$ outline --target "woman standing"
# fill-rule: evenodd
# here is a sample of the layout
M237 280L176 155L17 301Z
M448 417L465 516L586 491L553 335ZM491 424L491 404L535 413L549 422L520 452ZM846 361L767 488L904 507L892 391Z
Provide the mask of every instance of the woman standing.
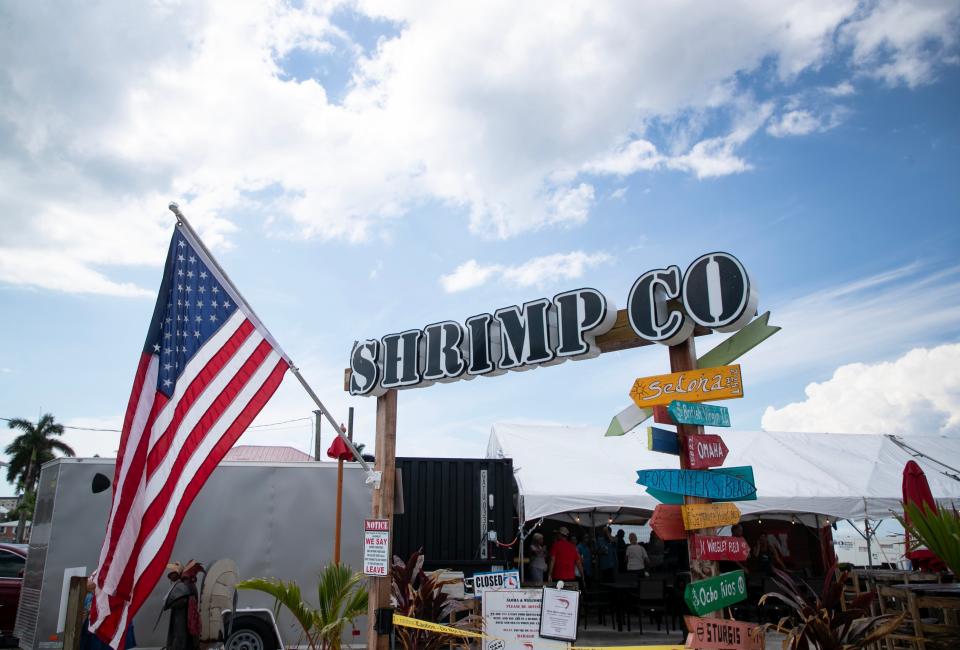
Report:
M627 572L634 575L639 579L644 572L649 562L649 557L644 547L639 544L636 534L631 532L629 535L629 544L626 549Z
M530 547L529 582L535 586L539 586L543 584L544 577L547 567L546 557L547 555L547 550L544 544L544 540L543 535L539 533L534 533Z

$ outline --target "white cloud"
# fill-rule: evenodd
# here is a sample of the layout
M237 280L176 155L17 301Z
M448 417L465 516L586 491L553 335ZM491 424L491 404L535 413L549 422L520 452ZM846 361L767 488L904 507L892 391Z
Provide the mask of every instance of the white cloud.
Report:
M794 110L781 115L779 119L768 125L767 129L767 133L776 137L781 137L791 135L805 135L820 130L821 126L820 121L810 113L804 110Z
M7 36L0 43L0 175L5 179L0 246L4 251L54 251L67 260L46 279L5 268L0 281L73 291L137 294L120 276L127 264L159 264L170 221L162 206L176 197L213 244L223 245L232 227L222 216L239 211L273 216L272 227L305 236L361 241L426 200L463 210L475 235L504 238L546 226L583 224L595 200L593 186L578 177L581 173L628 175L644 169L672 169L707 178L751 169L738 149L763 125L734 125L725 136L703 131L709 115L734 113L751 96L740 80L770 62L785 89L799 74L845 54L836 37L841 28L858 71L914 85L927 81L955 50L956 3L857 5L854 1L812 0L787 7L756 2L675 4L607 3L477 4L311 3L296 8L284 2L130 3L119 1L56 7L57 21L45 2L11 3L0 10ZM312 79L296 81L283 73L282 58L295 51L318 55L335 50L355 59L351 82L333 103L333 90ZM367 52L331 21L334 11L354 11L393 22L396 29ZM653 121L676 126L677 140L654 147L646 128Z
M625 200L626 195L629 187L624 186L616 189L611 192L609 198L613 200Z
M853 95L856 91L852 83L848 81L843 81L833 86L824 88L823 91L830 96L839 97L844 97Z
M950 54L956 46L960 27L960 6L953 0L883 0L875 5L872 11L863 10L857 19L848 23L840 30L843 41L853 46L853 62L867 75L879 78L890 85L902 84L913 87L930 82L935 76L938 63L950 63Z
M522 264L512 266L504 265L482 265L472 259L460 265L451 273L441 277L440 282L446 292L451 293L462 291L480 286L496 276L516 286L523 287L542 286L551 281L561 279L575 279L581 277L587 269L610 261L612 257L604 252L586 253L582 251L574 251L569 253L549 255L533 258Z
M931 348L914 349L892 362L873 364L854 363L839 367L830 379L821 383L811 383L805 388L806 399L777 408L769 405L763 415L762 425L765 430L798 431L825 431L843 433L875 433L949 435L960 435L960 344L950 344Z

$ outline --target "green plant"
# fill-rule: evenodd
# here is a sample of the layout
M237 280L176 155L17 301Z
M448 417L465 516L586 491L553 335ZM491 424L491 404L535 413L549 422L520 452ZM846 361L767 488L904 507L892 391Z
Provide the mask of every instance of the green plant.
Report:
M903 622L905 614L894 615L870 616L868 606L876 595L872 593L859 595L847 608L843 607L843 586L849 572L838 572L835 563L827 573L822 591L819 595L806 583L795 581L787 572L774 568L775 576L774 581L781 591L764 594L760 600L761 607L770 599L782 601L792 612L775 624L761 625L762 632L772 628L787 635L782 647L791 650L858 650L877 642L895 631Z
M359 616L367 612L367 591L361 574L353 572L349 566L331 563L320 572L317 593L318 607L314 608L303 599L299 585L293 581L285 581L274 578L258 578L242 581L236 586L240 589L254 590L269 594L275 598L275 614L279 613L280 606L285 607L293 616L302 629L303 636L311 650L340 650L343 630Z
M904 503L905 517L897 516L898 520L912 538L911 551L922 544L947 565L954 575L960 575L960 513L954 508L948 509L941 506L931 509L929 505L920 506L916 503Z
M34 492L41 465L55 458L53 451L58 451L67 456L74 456L75 452L68 444L54 438L63 434L64 430L63 426L55 422L53 415L48 413L43 415L36 424L20 417L8 420L8 428L22 431L4 450L10 457L7 470L7 481L16 485L18 489L27 492Z
M396 613L420 620L439 623L460 629L477 631L479 627L478 617L469 616L451 624L448 620L450 614L467 610L467 606L448 597L442 588L457 581L441 579L442 570L427 572L423 571L424 556L419 550L405 562L395 555L391 569L392 598ZM395 635L401 646L407 650L431 650L450 644L468 647L463 638L414 628L394 627Z

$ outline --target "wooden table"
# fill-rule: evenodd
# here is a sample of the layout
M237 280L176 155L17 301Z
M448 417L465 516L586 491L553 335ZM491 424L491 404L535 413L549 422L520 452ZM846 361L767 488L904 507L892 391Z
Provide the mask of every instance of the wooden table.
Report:
M932 639L953 639L960 638L960 583L914 583L910 584L883 585L883 590L889 594L897 594L902 601L914 627L915 641L919 650L924 650ZM922 618L922 610L939 612L943 620L935 622Z

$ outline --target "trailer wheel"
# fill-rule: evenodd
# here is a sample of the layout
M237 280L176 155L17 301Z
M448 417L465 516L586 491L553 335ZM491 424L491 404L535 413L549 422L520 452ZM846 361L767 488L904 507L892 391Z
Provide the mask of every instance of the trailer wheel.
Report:
M225 642L225 650L271 650L277 643L273 642L274 633L265 622L256 618L247 616L248 617L238 617L233 623L233 627L230 635Z

